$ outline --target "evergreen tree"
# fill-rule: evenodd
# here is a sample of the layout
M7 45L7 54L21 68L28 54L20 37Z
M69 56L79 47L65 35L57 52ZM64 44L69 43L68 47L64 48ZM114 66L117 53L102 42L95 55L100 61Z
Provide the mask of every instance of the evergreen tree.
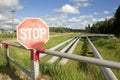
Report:
M118 7L114 16L114 23L113 32L116 36L120 36L120 4L119 7Z
M85 27L86 32L90 32L91 30L90 25L89 23L87 27Z

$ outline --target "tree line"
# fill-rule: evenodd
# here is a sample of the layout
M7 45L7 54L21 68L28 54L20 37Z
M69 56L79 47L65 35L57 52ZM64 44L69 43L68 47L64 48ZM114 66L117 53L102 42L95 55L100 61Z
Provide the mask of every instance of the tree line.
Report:
M86 30L78 29L74 29L62 27L49 27L50 32L57 32L61 33L72 32L84 32Z
M93 26L88 25L85 30L87 31L85 32L96 33L109 34L113 34L117 36L120 36L120 4L116 11L113 17L109 19L105 19L105 21L99 21L92 25Z

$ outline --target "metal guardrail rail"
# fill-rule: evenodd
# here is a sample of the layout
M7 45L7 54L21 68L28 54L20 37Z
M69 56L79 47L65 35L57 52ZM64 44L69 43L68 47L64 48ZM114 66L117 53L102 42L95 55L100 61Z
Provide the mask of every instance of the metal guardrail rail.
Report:
M112 35L108 34L87 34L89 35L85 34L87 35L82 35L79 37L87 37L85 36L90 37L113 37L115 35L110 34Z
M101 66L112 68L116 69L120 69L120 63L118 62L111 61L98 59L89 57L82 56L73 54L69 54L69 55L65 53L64 54L60 52L51 50L45 50L45 53L48 54L55 56L57 56L70 59L83 62L94 64ZM17 48L26 49L26 48L16 45L11 44L7 44L10 46L17 47ZM4 43L0 42L3 44L6 44Z
M62 46L73 39L74 38L71 38L67 40L49 49L50 50L55 50ZM47 54L41 54L40 57L41 58L45 57Z
M73 54L75 53L71 54L67 53L66 55L66 53L62 53L57 51L47 50L45 50L45 53L48 54L61 57L66 58L73 60L84 62L94 64L101 66L107 67L111 68L120 69L120 63L119 62L115 62L106 60L103 60L95 58L88 57L77 55ZM68 54L69 54L69 55L68 56Z
M106 79L107 80L118 80L116 76L114 74L110 68L105 67L101 67L101 69ZM88 37L85 38L88 40L88 41L91 47L96 58L102 59L103 60L102 56L100 54L96 48Z
M74 50L80 38L77 38L76 41L67 52L67 53L71 53L71 55ZM64 58L62 58L59 63L59 64L64 65L68 62L68 59Z
M5 48L5 53L7 60L13 63L24 72L30 77L31 77L31 72L30 71L26 69L17 62L12 58L9 56L9 48ZM16 45L8 44L11 46L17 47L16 46ZM21 48L25 49L22 47L21 47ZM19 45L18 47L20 48ZM3 42L2 44L4 44ZM6 43L5 42L5 44L6 44ZM9 63L9 62L8 61L8 63Z
M70 49L69 48L76 40L75 38L73 41L69 43L66 47L61 50L60 52L64 52L68 50L66 49ZM53 63L60 57L54 56L48 60L47 63Z

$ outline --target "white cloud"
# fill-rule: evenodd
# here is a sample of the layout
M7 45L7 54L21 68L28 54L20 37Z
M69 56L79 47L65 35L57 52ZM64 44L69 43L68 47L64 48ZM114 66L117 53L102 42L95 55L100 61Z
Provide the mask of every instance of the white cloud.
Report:
M114 16L105 16L107 17L103 17L95 20L100 21L105 21L106 18L107 20L112 18Z
M75 14L79 14L80 13L79 10L72 6L68 4L65 4L62 8L53 10L58 13L64 13Z
M117 10L119 6L118 5L113 9L116 10Z
M80 29L78 28L84 29L89 23L90 25L96 22L96 19L91 15L82 15L84 16L79 16L78 19L79 21L74 24L77 24L73 27Z
M83 7L87 7L91 5L92 4L87 1L89 0L69 0L74 3L74 7L76 8Z
M9 25L4 24L4 26L3 24L0 28L1 30L1 28L7 30L9 29L9 30L13 28Z
M0 9L4 10L5 9L14 9L19 10L23 8L19 3L19 0L0 0Z
M113 16L107 16L104 18L108 19L113 18Z
M67 17L67 15L66 14L62 14L58 16L55 16L45 19L49 21L54 21L66 19Z
M94 15L83 15L75 17L71 17L70 19L67 15L68 14L61 14L63 15L51 16L47 16L42 19L45 20L46 23L51 27L51 26L54 27L61 27L61 26L69 28L78 29L86 29L84 28L88 26L88 24L92 25L92 24L97 22L98 21L105 21L103 20L108 19L112 17L110 16L98 18L95 18Z
M98 20L94 18L93 17L92 21L95 22Z
M23 6L19 4L19 0L0 0L0 26L1 24L0 28L9 29L11 29L13 21L11 20L13 20L11 14L13 14L9 11L13 9L15 10L19 10L23 9ZM16 26L21 20L15 17L17 16L15 14L14 17L15 15L14 20L14 28L16 28Z
M82 21L82 19L78 17L73 17L69 19L66 21L69 23L74 23Z
M104 14L108 14L111 13L107 10L106 10L102 13Z
M90 23L88 22L90 21L86 20L81 23L84 27L88 25Z
M5 12L1 11L0 14L0 26L1 24L0 29L2 28L3 29L12 29L13 20L11 14L8 14L10 13L3 11ZM14 29L16 29L16 25L18 25L21 20L22 19L18 19L15 14L14 17L15 15L14 20Z
M77 3L74 5L76 8L83 7L87 7L91 5L90 3Z
M90 3L83 3L83 7L87 7L91 5Z
M89 20L94 18L93 15L85 15L78 17L82 19L82 20L89 19Z
M89 0L71 0L69 1L76 2L87 2Z
M18 5L18 0L0 0L0 6L3 7L10 7Z
M106 18L101 18L96 21L104 21L105 19Z
M5 20L4 24L11 25L13 24L13 20L10 19L6 21ZM14 20L14 25L15 25L19 24L21 20L16 18Z
M7 17L2 15L0 15L0 22L7 20Z
M41 18L50 26L54 27L64 25L62 24L66 21L64 20L67 19L67 14L61 14L57 16L45 16Z
M96 12L92 13L95 15L99 15L100 14Z
M58 26L62 26L66 27L64 26L68 27L69 26L71 28L78 28L80 27L75 26L78 25L82 27L79 28L85 28L83 27L87 26L90 21L94 22L95 21L96 21L92 15L86 15L75 17L69 18L65 15L58 15L60 16L56 16L52 17L54 16L49 17L45 17L44 16L43 21L44 19L49 26L55 26L53 27Z
M22 10L23 8L23 6L19 5L17 5L16 8L16 10Z

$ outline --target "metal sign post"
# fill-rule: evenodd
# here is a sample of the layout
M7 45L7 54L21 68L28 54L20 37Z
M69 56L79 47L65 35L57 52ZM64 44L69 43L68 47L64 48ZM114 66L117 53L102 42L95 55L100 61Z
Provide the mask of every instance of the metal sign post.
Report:
M5 56L7 61L7 64L5 64L9 67L10 66L9 63L9 57L8 59L9 53L8 44L6 42L4 45L5 52Z
M39 75L39 51L35 49L31 49L31 79L34 80L40 80Z

